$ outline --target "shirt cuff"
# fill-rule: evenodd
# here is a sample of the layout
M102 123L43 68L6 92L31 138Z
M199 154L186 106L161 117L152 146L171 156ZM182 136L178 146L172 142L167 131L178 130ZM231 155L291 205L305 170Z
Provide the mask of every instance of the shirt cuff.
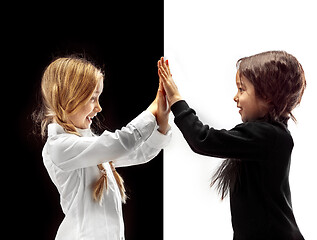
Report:
M145 110L147 111L144 111L131 121L130 124L135 127L138 131L143 141L146 141L150 136L154 130L156 126L156 119L154 115L149 111Z
M158 126L156 126L156 128L151 135L147 140L146 143L151 147L157 149L162 149L166 147L169 143L171 141L172 133L171 127L166 134L163 134L158 131Z

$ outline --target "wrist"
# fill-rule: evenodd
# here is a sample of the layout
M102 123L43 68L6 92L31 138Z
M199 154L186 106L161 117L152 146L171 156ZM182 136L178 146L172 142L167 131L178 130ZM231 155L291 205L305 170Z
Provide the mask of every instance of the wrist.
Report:
M156 106L152 104L146 109L146 110L152 113L152 114L155 118L157 114L157 106Z
M168 124L165 126L159 126L158 131L164 135L166 135L170 128L170 125Z
M183 99L182 98L182 97L178 95L174 96L170 99L169 103L171 107L174 103L175 103Z

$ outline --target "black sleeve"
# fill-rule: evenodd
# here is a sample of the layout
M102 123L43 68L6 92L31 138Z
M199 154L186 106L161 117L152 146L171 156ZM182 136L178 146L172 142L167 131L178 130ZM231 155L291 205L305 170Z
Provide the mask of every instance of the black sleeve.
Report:
M193 151L200 154L214 157L225 158L232 158L244 160L262 160L267 158L268 151L274 144L275 135L274 129L269 123L263 122L252 122L240 124L230 130L217 130L208 126L203 124L196 115L195 111L189 107L187 103L183 100L181 100L172 105L171 109L175 117L175 123L182 133L187 142Z

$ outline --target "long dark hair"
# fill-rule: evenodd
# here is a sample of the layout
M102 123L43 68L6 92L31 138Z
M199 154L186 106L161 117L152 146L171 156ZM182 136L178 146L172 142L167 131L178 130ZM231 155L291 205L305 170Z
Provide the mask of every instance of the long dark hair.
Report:
M246 78L252 83L255 89L255 93L257 97L268 102L269 108L268 114L264 117L269 121L276 121L286 124L290 117L295 122L297 121L291 111L301 102L303 93L306 87L306 82L304 72L302 67L295 57L284 51L270 51L237 60L237 69L241 78L243 76ZM211 187L217 182L217 188L223 200L229 192L234 190L239 182L239 176L241 169L241 161L237 159L227 159L222 163L213 176L211 183Z
M239 183L239 178L241 169L241 161L238 159L227 159L222 162L222 163L213 176L210 186L211 187L218 182L217 187L216 187L220 195L222 200L227 196L230 190L232 191L236 188Z

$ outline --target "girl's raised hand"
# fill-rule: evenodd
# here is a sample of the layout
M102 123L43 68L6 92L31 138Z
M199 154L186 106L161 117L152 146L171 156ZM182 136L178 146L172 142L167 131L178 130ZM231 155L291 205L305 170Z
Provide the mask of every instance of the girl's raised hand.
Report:
M170 128L170 126L168 122L169 118L170 108L168 104L163 86L163 84L160 79L160 82L157 97L157 112L156 119L159 126L159 129L158 129L162 134L166 134Z
M154 100L148 108L148 109L156 118L157 123L159 127L158 129L162 134L166 134L170 128L170 126L168 122L169 118L170 108L167 102L166 96L161 79L160 80L159 87L157 93L155 100Z
M170 107L171 106L176 102L182 99L179 92L177 87L174 81L173 80L171 72L169 67L168 60L164 61L164 59L162 56L161 58L158 62L158 73L161 80L163 84Z

